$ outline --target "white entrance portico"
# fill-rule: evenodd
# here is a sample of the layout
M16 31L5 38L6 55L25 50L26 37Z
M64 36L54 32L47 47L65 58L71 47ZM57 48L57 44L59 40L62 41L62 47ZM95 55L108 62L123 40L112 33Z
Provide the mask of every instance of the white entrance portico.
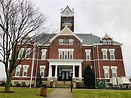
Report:
M73 60L67 59L69 60L65 59L67 60L63 59L48 59L49 63L48 79L50 81L54 80L63 81L69 81L71 78L71 73L73 73L73 80L78 79L76 80L82 79L82 65L80 64L84 61L81 59L71 59Z

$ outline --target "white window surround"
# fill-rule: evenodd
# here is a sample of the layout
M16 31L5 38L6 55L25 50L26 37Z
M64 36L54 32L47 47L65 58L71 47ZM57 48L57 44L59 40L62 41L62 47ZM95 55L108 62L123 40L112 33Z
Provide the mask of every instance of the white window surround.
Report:
M40 67L40 74L43 79L44 77L45 69L46 67L42 65Z
M69 59L73 59L73 51L69 51Z
M23 65L23 72L22 76L24 77L28 77L27 76L29 65ZM23 74L27 73L26 74L26 75Z
M91 50L89 49L87 49L85 50L86 54L86 60L91 60L91 53L90 55Z
M74 49L58 49L59 52L59 59L73 59L73 51L74 51ZM70 58L70 56L72 54L72 58ZM72 51L72 53L70 51ZM63 55L65 56L63 57ZM65 57L66 55L67 57ZM70 53L71 53L71 54Z
M59 45L63 45L63 39L59 39Z
M117 66L111 66L112 72L112 77L117 77Z
M69 39L69 45L73 45L73 41L75 41L73 39Z
M68 51L66 49L64 52L64 59L68 59Z
M111 60L115 60L115 54L114 53L115 49L109 49L110 53L110 58Z
M18 65L16 68L15 77L19 77L20 75L21 65Z
M104 75L105 79L109 79L110 75L109 77L109 66L103 66L104 71Z
M102 49L102 52L103 60L107 60L108 59L107 56L107 49Z
M41 59L44 60L46 59L46 55L47 49L43 49L41 50L42 52Z
M26 59L29 59L31 49L29 47L26 51L25 56Z
M21 59L23 56L24 48L22 48L19 50L18 59Z

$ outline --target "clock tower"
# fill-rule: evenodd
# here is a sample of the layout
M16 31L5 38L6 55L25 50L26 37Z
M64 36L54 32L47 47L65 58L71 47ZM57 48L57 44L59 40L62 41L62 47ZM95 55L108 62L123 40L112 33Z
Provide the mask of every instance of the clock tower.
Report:
M74 9L71 10L68 5L64 10L62 8L61 11L61 20L60 27L61 25L60 30L61 30L66 26L68 26L69 29L74 32Z

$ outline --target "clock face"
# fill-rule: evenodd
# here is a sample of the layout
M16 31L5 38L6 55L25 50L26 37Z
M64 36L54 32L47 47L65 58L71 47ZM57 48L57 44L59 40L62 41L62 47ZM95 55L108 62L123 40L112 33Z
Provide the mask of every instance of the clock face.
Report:
M68 11L66 11L65 14L68 15L71 13Z

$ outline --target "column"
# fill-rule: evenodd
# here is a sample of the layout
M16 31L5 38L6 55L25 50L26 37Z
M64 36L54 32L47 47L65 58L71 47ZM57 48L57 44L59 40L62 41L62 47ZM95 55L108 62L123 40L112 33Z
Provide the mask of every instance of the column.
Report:
M55 76L57 79L57 65L55 65Z
M81 64L79 66L79 78L83 77L82 76L82 73Z
M73 78L75 78L75 65L73 65Z
M52 65L49 64L49 66L48 77L52 77Z

